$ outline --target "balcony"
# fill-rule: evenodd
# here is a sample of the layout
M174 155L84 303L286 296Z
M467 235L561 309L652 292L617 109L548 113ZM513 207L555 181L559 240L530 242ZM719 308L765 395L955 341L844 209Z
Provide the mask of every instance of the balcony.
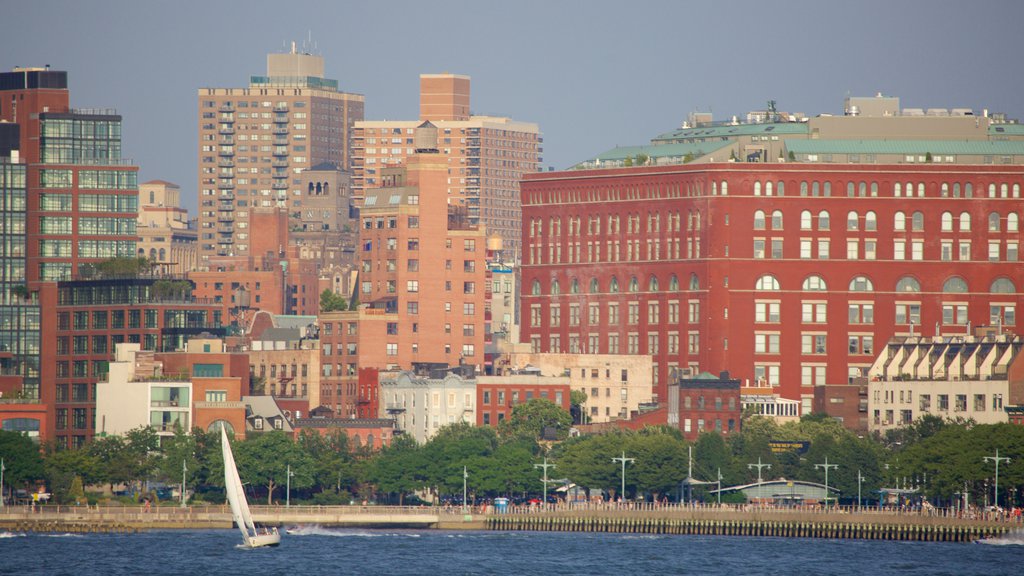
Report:
M229 234L233 233L233 226L229 224L223 224L217 227L217 231L221 233L225 233Z
M287 182L280 182L276 181L272 183L272 188L276 190L285 190L289 187Z
M218 109L221 112L234 112L235 110L235 106L231 103L222 103Z
M227 168L234 168L235 164L232 158L225 158L227 159L222 159L217 162L218 167Z
M235 220L233 212L219 212L217 219L219 222L232 222Z
M232 157L236 154L235 153L232 147L227 149L222 148L218 151L218 155L222 157Z
M272 176L273 178L282 179L288 178L289 174L286 170L281 170L273 173Z
M222 135L231 135L235 134L235 129L231 126L221 126L219 130L217 131Z
M233 242L233 237L229 235L225 236L222 236L217 239L218 244L227 245L231 245L235 242Z
M277 135L286 135L290 132L289 131L287 126L282 127L274 127L272 130L272 134Z
M289 155L287 148L276 148L272 151L272 155L276 157L288 157Z
M277 168L288 168L290 162L286 159L275 159L271 163L272 167Z
M286 124L288 121L288 117L285 113L284 115L275 115L273 119L273 122L277 124Z
M229 211L233 212L236 208L232 202L221 202L218 206L218 210L223 211Z
M276 138L271 142L275 146L288 146L289 142L287 138Z
M273 109L276 112L282 112L287 113L289 110L289 106L285 103L279 103L274 106Z
M227 192L229 193L221 193L221 195L217 198L222 202L229 202L233 201L235 197L233 193Z
M227 190L234 189L235 187L233 180L222 180L217 184L218 189Z

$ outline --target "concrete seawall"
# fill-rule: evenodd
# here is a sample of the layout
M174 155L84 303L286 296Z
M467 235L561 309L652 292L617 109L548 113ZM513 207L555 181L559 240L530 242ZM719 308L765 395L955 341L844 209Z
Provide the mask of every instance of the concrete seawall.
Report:
M493 508L466 514L457 509L379 506L253 506L256 522L275 526L314 525L330 527L391 528L467 530L602 532L657 534L698 534L732 536L766 536L964 542L1003 535L1014 530L1021 530L1020 518L1005 517L983 518L965 518L939 511L915 512L856 509L848 510L688 507L684 506L648 507L641 509L603 507L535 509L519 508L503 514L495 514ZM230 511L224 506L155 507L148 511L140 507L82 507L44 506L34 510L24 507L7 507L0 511L0 530L20 532L131 532L155 529L229 529L232 525Z

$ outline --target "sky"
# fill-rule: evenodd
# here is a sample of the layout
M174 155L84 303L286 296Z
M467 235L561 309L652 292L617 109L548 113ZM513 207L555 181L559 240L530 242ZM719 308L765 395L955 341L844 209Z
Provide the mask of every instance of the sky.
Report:
M0 0L0 69L46 65L68 72L73 108L113 108L123 115L123 155L140 166L140 182L158 178L180 184L186 207L195 214L198 88L247 86L250 74L265 74L266 54L285 51L293 40L325 58L325 76L338 80L341 90L366 95L365 119L417 119L419 74L449 72L472 76L472 112L538 123L544 137L544 166L562 169L614 147L647 143L654 136L678 127L692 111L711 111L718 120L764 108L773 99L780 111L841 114L845 96L899 95L902 107L986 109L1024 119L1024 75L1019 40L1024 3L1017 0L970 1L920 0L795 1L515 0L266 1L190 0Z

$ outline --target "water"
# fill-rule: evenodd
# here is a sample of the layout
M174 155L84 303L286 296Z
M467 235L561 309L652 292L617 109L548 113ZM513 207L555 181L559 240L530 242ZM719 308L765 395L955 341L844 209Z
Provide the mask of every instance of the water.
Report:
M82 576L87 575L215 575L342 574L399 576L448 575L528 575L532 576L595 575L633 576L660 575L859 575L954 576L976 575L993 576L1022 574L1024 558L1024 537L1001 539L989 544L962 544L697 536L670 536L578 533L478 532L330 529L308 527L285 535L279 548L247 550L237 546L241 538L236 530L158 531L127 535L56 535L0 533L0 575Z

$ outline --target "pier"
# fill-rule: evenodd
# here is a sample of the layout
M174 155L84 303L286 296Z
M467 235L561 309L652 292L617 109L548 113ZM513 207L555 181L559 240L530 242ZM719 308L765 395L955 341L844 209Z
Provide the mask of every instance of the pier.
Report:
M998 537L1022 528L1019 517L1003 516L964 517L949 510L910 511L857 508L848 509L733 507L707 507L642 505L638 507L606 505L575 507L514 507L500 514L491 506L463 511L458 508L379 506L253 506L256 522L276 526L311 525L345 528L432 529L463 530L589 532L673 535L699 535L955 542L969 542L983 538ZM0 530L13 532L128 533L157 529L229 529L232 525L230 510L224 505L143 508L138 506L55 506L7 507L0 511Z

